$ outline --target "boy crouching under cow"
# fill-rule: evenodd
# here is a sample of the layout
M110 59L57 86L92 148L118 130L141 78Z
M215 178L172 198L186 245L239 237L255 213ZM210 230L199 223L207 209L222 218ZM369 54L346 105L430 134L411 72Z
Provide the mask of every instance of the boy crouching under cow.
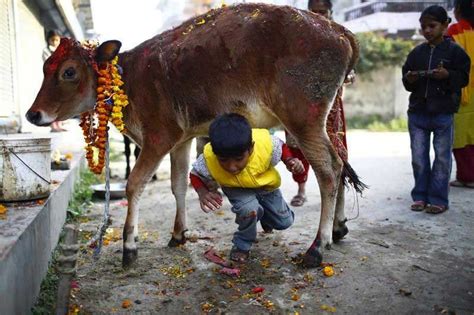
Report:
M239 228L234 234L230 258L235 261L244 262L248 259L251 246L256 239L257 233L257 224L259 220L265 232L270 232L274 229L283 230L291 226L294 220L294 214L284 199L279 188L281 181L279 173L274 166L281 160L292 174L298 174L304 171L302 162L298 159L293 157L285 143L277 137L271 135L267 129L252 129L248 121L243 116L236 114L225 114L213 121L209 129L210 142L204 148L204 152L197 159L193 166L190 176L192 185L198 194L201 208L206 213L219 209L222 205L223 198L217 191L210 188L213 181L219 184L232 205L232 210L236 215L236 222Z

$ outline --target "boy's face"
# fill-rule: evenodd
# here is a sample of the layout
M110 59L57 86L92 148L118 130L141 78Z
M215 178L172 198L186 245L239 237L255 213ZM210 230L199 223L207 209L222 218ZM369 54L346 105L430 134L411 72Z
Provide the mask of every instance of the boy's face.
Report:
M331 15L331 11L326 4L322 3L323 2L314 1L310 8L309 8L311 12L322 15L323 16L329 19L330 19Z
M430 43L435 43L440 40L441 40L446 29L448 23L442 23L428 17L426 17L421 20L421 27L422 33L426 40Z
M60 43L60 38L61 40L60 36L55 35L55 36L50 37L48 41L48 44L52 46L53 47L58 47Z
M249 150L247 150L239 156L233 157L221 157L217 156L220 165L224 170L233 175L236 175L240 173L246 166L248 164L249 158L253 151L253 143L252 146Z

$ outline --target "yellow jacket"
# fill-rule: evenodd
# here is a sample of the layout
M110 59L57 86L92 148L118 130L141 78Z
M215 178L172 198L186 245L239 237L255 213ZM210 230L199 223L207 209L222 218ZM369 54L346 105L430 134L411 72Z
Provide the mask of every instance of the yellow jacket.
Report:
M454 139L453 148L460 149L470 145L474 145L474 31L467 20L462 19L457 23L451 25L448 30L448 35L452 36L456 43L460 45L464 49L471 59L471 67L469 85L462 90L462 97L460 107L458 113L454 115Z
M203 154L208 169L211 175L221 186L226 187L255 188L260 188L271 191L278 188L282 182L278 172L271 163L273 148L271 136L268 130L264 129L252 129L252 138L254 142L253 151L246 166L239 174L235 175L229 173L223 169L220 165L216 155L214 154L210 143L206 144Z

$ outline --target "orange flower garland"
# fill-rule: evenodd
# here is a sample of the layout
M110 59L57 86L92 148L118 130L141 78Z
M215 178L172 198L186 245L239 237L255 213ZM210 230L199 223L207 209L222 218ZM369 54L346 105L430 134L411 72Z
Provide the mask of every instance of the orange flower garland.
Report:
M90 170L96 174L101 174L105 163L105 152L108 135L108 127L107 125L109 120L114 124L119 131L123 133L125 130L122 111L123 107L128 106L128 98L121 87L124 83L121 79L117 63L119 57L115 57L112 62L101 65L93 65L98 75L97 86L97 94L96 105L94 111L82 114L80 123L86 144L86 157ZM94 154L97 150L97 164L94 160Z

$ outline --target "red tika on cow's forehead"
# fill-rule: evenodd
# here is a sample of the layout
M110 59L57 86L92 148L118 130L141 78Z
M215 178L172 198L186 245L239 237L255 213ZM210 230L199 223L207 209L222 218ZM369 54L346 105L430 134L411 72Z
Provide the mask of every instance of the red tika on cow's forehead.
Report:
M60 44L47 61L47 73L51 73L55 72L60 64L66 59L70 56L71 52L75 48L79 48L78 52L80 52L82 48L79 42L73 39L62 37Z

